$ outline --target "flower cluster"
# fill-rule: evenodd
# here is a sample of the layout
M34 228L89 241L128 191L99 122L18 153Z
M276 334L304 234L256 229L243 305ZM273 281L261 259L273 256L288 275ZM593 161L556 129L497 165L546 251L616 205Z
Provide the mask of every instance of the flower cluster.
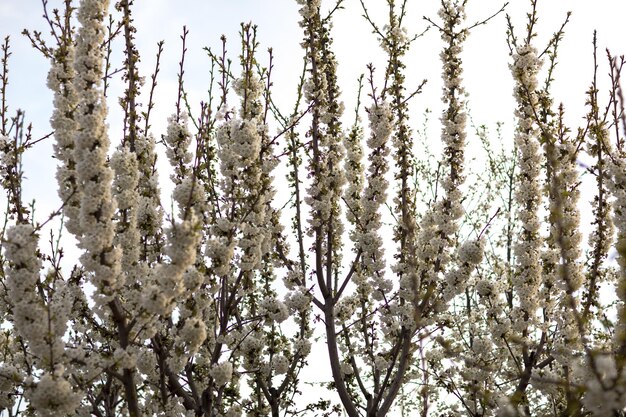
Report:
M244 119L232 118L217 129L216 136L217 143L219 147L218 154L220 161L220 168L224 182L221 188L226 192L231 190L231 182L239 177L244 172L256 163L261 147L261 137L259 133L264 127L259 125L257 119Z
M380 230L382 226L380 208L387 200L388 181L386 175L389 169L387 159L389 154L388 141L393 131L392 122L393 117L390 106L385 102L371 107L368 112L371 134L367 144L370 149L368 171L362 203L363 205L361 222L362 228L356 238L358 248L362 250L363 268L362 273L373 280L371 284L377 293L383 294L391 289L391 281L384 278L385 265L383 243Z
M466 30L457 28L465 19L464 3L456 1L443 1L439 13L443 21L441 36L446 45L440 56L443 68L442 74L444 83L442 100L447 106L441 117L442 126L441 137L444 148L445 169L446 173L441 182L445 195L442 200L435 203L423 217L418 236L417 258L420 262L415 276L407 279L405 286L409 286L417 298L420 284L432 288L436 283L440 273L447 274L444 301L448 302L459 290L452 287L458 284L462 288L463 279L458 275L469 274L475 265L470 258L461 259L461 269L445 272L451 259L450 251L453 239L459 228L458 221L464 212L461 202L463 197L461 189L465 179L463 169L466 133L466 117L464 96L465 92L462 86L462 61L460 56L462 44L466 37ZM461 257L472 251L469 246L460 250Z
M563 214L560 220L560 226L562 235L563 255L565 262L563 266L562 276L566 278L566 282L561 282L562 287L572 293L578 291L584 283L584 277L579 261L582 251L580 247L582 240L582 234L580 231L580 214L578 206L579 202L580 192L578 188L578 173L576 163L576 145L571 141L567 141L559 145L559 149L560 170L559 174L560 186L558 190L562 196ZM560 190L567 190L564 192Z
M593 364L586 364L587 368L593 366L596 372L591 372L587 369L578 371L586 374L583 380L585 381L586 391L582 400L586 409L592 412L594 416L606 416L613 415L626 407L626 379L622 373L618 373L618 367L613 357L608 355L595 355L589 360L593 360Z
M310 309L311 303L311 296L305 287L297 287L292 291L288 293L285 297L285 303L291 312L305 312Z
M78 128L75 140L75 153L78 187L81 192L79 223L81 232L79 243L84 252L80 260L87 270L93 272L93 282L99 293L95 298L97 303L104 303L110 301L110 297L121 288L121 251L113 246L114 226L112 221L116 207L111 191L113 172L107 164L107 154L109 143L105 121L106 113L106 102L101 88L103 72L103 51L101 47L105 37L105 29L102 20L108 9L108 0L84 0L78 12L78 19L81 25L77 35L74 86L77 92L78 104L76 118Z
M135 146L138 163L138 169L141 180L138 184L137 207L137 226L141 235L143 257L151 262L155 261L158 254L156 253L159 249L161 236L161 228L163 217L163 212L160 201L160 191L157 172L155 168L156 157L155 150L155 140L153 136L139 135L135 140Z
M159 264L154 272L155 282L143 293L143 307L146 311L156 314L167 316L173 311L177 298L185 290L184 281L185 273L195 262L200 235L196 217L192 215L190 218L178 224L174 224L167 230L168 244L164 251L171 261L167 264Z
M331 48L332 41L329 34L329 28L321 21L319 7L317 7L315 20L301 22L310 36L304 41L307 45L309 58L314 63L305 85L305 97L308 102L313 103L313 121L309 134L312 138L310 149L312 157L309 164L309 174L312 181L307 190L305 201L310 208L309 233L319 239L325 234L330 235L330 243L338 250L343 227L340 217L340 200L343 195L343 187L345 183L345 176L342 168L345 151L340 119L344 109L343 104L339 99L340 92L336 73L337 63ZM334 253L336 266L340 261L340 253L336 249ZM318 240L316 245L320 245L322 241ZM312 7L314 2L307 2Z
M363 133L358 119L350 132L344 139L344 147L346 151L346 158L344 163L345 175L347 186L344 191L344 198L347 207L346 218L353 225L357 224L361 217L362 209L361 195L364 187L364 167L362 162L364 150L362 145ZM356 230L350 233L351 239L355 239L356 235Z
M511 68L516 83L515 96L518 106L516 113L518 120L517 130L515 140L519 161L518 187L515 193L515 198L520 210L516 214L522 225L521 235L514 247L514 251L517 267L513 280L513 286L519 299L520 309L529 317L528 321L533 322L538 305L538 293L541 282L541 265L540 261L541 239L539 235L540 222L538 215L538 211L541 200L541 193L539 181L541 162L539 151L539 144L534 126L534 109L539 105L536 90L538 85L537 72L541 66L541 62L534 47L526 45L518 48L513 57Z
M289 316L289 311L288 307L284 303L280 301L275 298L266 298L261 301L259 305L260 309L260 314L267 317L269 319L278 323L285 321Z
M210 371L210 375L214 379L216 386L223 386L229 383L232 377L233 373L233 365L229 362L221 362L223 363L215 364Z
M484 246L484 242L482 239L477 241L475 240L468 240L462 244L459 250L459 261L464 264L468 264L477 265L482 261Z
M386 35L386 37L379 43L383 50L389 54L398 49L404 49L408 48L409 44L409 39L407 29L404 27L400 27L396 25L391 26L389 25L384 25L383 30Z
M162 137L167 147L166 154L170 163L174 168L174 172L171 177L173 182L177 185L182 179L190 176L190 165L192 161L192 155L189 151L189 147L191 143L191 135L188 126L189 115L185 111L178 119L174 114L168 118L167 133Z
M6 178L9 173L7 170L11 163L11 148L12 145L8 136L0 135L0 174L2 178Z
M274 371L276 375L282 375L287 373L289 369L290 362L288 358L287 358L283 355L277 355L272 358L272 368Z
M53 374L44 374L41 378L35 385L34 389L28 393L27 398L34 409L38 411L38 415L45 417L53 417L61 415L68 415L74 412L79 405L81 396L72 390L71 384L65 379L60 376L63 372L62 367L58 367Z
M228 227L220 227L216 230L218 238L210 243L213 261L219 271L227 272L227 261L233 257L215 256L222 252L231 253L236 244L243 252L238 267L243 271L252 271L260 268L262 258L270 249L271 231L268 227L269 217L269 203L274 193L270 185L270 173L274 166L271 149L263 140L267 137L266 126L262 119L259 100L263 87L258 77L248 67L236 83L236 88L242 99L240 116L226 121L217 128L216 135L222 178L220 187L226 197L232 199L231 216L235 216L236 222L230 222L225 219L217 220L230 223ZM236 241L231 234L238 227L244 236ZM245 210L241 205L248 201L250 208Z
M67 39L64 44L59 46L55 52L48 75L48 87L54 92L54 110L49 123L54 130L55 142L53 146L55 153L55 157L59 160L60 164L57 168L56 178L59 185L58 195L64 203L64 214L66 218L65 224L69 232L76 235L80 232L79 217L80 195L76 170L76 162L74 153L75 145L75 137L78 127L75 115L75 111L78 105L78 97L73 82L75 77L74 62L74 47L72 39Z
M13 365L3 364L0 368L0 409L11 409L15 403L15 397L16 385L21 383L23 379L21 372Z
M138 165L135 153L125 147L121 149L116 150L111 158L110 164L114 172L113 189L113 194L117 204L118 211L117 216L117 228L114 241L115 246L119 247L122 252L122 259L121 261L122 269L127 276L131 276L136 275L135 267L140 257L140 235L137 226L137 208L138 202L137 189L139 181ZM123 274L120 280L122 282Z
M551 169L549 200L551 228L547 248L542 255L543 271L543 287L540 294L543 301L544 314L554 316L561 335L554 343L552 354L561 364L572 367L577 361L577 357L582 348L580 329L577 322L578 306L576 295L584 283L584 274L582 270L580 258L582 253L580 246L582 239L580 228L578 177L576 162L576 145L573 141L555 133L551 135L558 138L558 143L553 139L546 140L544 144L547 161Z
M306 22L306 20L314 19L314 16L319 15L319 12L321 4L321 0L296 0L298 4L302 6L299 11L300 14Z
M446 272L445 277L445 287L442 294L443 299L446 303L450 301L465 290L470 282L470 278L471 274L476 267L483 260L484 242L481 238L481 240L469 240L462 244L458 251L459 267ZM482 291L486 291L484 288Z
M63 356L63 342L61 338L65 332L68 318L67 309L63 307L62 300L52 300L48 310L37 292L39 281L39 272L41 268L41 260L38 256L38 236L32 226L28 224L18 224L8 229L3 245L6 258L9 262L9 266L5 269L7 290L8 295L13 304L13 323L19 335L29 343L29 347L37 359L37 364L43 368L54 366Z
M619 277L617 288L617 295L622 303L618 313L618 323L615 335L615 342L619 349L626 347L626 241L626 158L622 155L617 155L609 166L609 171L611 175L611 180L608 185L615 198L613 205L613 222L617 230L617 236L615 246L617 250L617 261L619 265Z
M176 351L181 353L178 355L174 355L170 361L170 368L179 373L183 369L188 357L196 355L207 338L207 330L206 325L201 317L193 316L184 319L184 323L177 333L175 345L176 347Z
M305 339L299 339L294 343L294 347L298 354L304 357L308 356L311 351L311 343L309 340Z

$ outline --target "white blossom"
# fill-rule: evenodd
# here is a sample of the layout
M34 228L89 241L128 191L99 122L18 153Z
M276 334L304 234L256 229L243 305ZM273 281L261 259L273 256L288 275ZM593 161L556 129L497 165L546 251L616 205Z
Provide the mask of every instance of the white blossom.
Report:
M519 157L519 184L515 192L515 198L520 208L517 214L522 226L522 234L514 246L514 252L517 266L517 270L513 277L513 286L519 299L520 307L529 317L528 321L533 323L538 304L537 296L541 280L540 251L541 239L538 233L540 222L538 216L538 210L541 200L539 177L541 163L537 133L533 127L534 109L538 101L536 92L537 84L537 73L541 65L535 49L529 45L524 45L517 50L513 57L513 63L511 67L516 83L515 96L518 106L517 114L518 124L515 141Z
M311 343L309 340L305 339L299 339L294 343L294 348L300 355L304 357L308 356L311 350Z
M240 406L238 405L234 405L229 408L224 417L241 417L242 415L242 410Z
M18 334L28 342L30 350L35 356L39 365L43 368L48 368L58 363L64 352L62 338L65 332L68 318L67 305L56 297L46 305L37 292L37 287L39 283L39 272L42 266L41 259L37 256L38 250L38 236L31 224L17 224L8 229L3 243L6 259L10 262L5 269L8 298L13 302L13 322ZM64 294L63 290L59 283L59 295Z
M270 319L276 322L280 323L286 320L289 316L289 311L287 305L275 298L264 298L260 303L260 314L266 316Z
M229 362L223 362L214 365L210 371L210 374L214 381L217 386L221 386L225 385L229 383L232 377L233 371L233 365Z
M189 353L189 355L195 355L198 351L207 337L206 324L198 317L191 317L186 319L182 329L180 331L179 336L184 343L186 349Z
M19 369L13 365L7 364L0 365L0 409L6 409L14 407L16 395L14 395L17 389L17 385L21 383L23 379L23 377Z
M75 156L78 184L81 191L79 222L82 233L79 241L80 247L85 250L80 260L87 270L93 272L93 282L99 293L96 302L103 303L121 288L121 251L113 246L114 225L112 221L116 207L111 192L113 174L106 161L109 142L105 120L107 109L101 86L103 71L103 50L100 46L104 43L105 29L102 20L108 9L108 0L84 0L78 10L78 19L81 24L77 35L74 86L77 93L78 105L76 119L78 127L75 139Z
M79 187L75 165L75 137L78 126L76 119L76 108L78 104L78 96L73 84L75 76L74 65L75 52L73 42L70 41L56 50L48 75L48 87L55 93L53 102L54 108L50 121L50 125L54 130L55 143L53 147L55 152L55 157L59 160L60 164L57 168L56 178L59 185L58 193L60 198L64 203L63 211L66 217L65 224L69 232L76 235L80 233L79 216L79 209L81 194Z
M289 369L289 364L290 366L289 360L283 355L277 355L272 358L272 367L277 375L281 375L287 373Z
M477 265L481 262L483 255L483 249L484 241L482 240L474 241L476 240L468 240L460 247L459 252L459 258L460 262L469 264L473 265Z
M35 385L33 389L27 393L27 398L35 410L43 417L53 417L61 415L67 415L74 412L80 403L80 395L73 391L70 383L66 380L58 375L45 373Z
M149 286L142 294L142 305L145 310L154 314L169 316L175 306L176 299L185 289L184 280L185 274L188 268L192 267L196 259L197 251L200 235L196 218L192 214L189 219L177 224L173 224L168 230L168 244L164 252L170 258L170 263L157 265L153 285Z

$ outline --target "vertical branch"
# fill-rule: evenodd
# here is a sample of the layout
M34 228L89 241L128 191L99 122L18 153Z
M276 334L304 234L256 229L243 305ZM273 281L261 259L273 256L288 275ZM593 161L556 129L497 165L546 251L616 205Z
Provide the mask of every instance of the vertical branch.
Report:
M121 104L125 112L124 123L124 132L128 131L122 142L122 146L128 145L131 152L135 152L135 143L137 138L139 127L139 115L136 101L139 90L139 74L137 68L139 61L139 55L134 43L134 34L136 30L134 26L131 11L133 0L121 0L116 6L123 14L123 20L125 47L125 77L127 82L127 86ZM153 77L153 84L156 76L156 73ZM157 72L158 70L158 57L157 59ZM159 56L161 50L159 47Z
M124 283L124 277L121 272L121 250L114 246L115 227L112 220L116 209L115 203L111 192L113 173L106 161L110 144L106 129L105 119L107 110L102 88L104 29L103 20L108 8L108 0L84 0L78 11L78 20L81 24L77 37L74 86L77 91L78 103L77 119L78 127L75 142L75 152L78 181L82 190L80 209L80 221L81 237L78 244L84 250L80 260L87 270L93 273L92 282L96 289L94 300L101 315L103 306L108 306L117 330L118 341L122 349L126 349L130 341L130 326L118 294ZM124 388L126 404L131 417L139 417L140 413L136 383L134 379L135 369L125 368L121 377Z
M184 63L187 50L186 45L186 38L189 32L186 26L183 26L183 32L180 38L182 42L182 46L181 59L179 63L179 70L177 75L178 79L178 89L176 105L176 122L180 122L181 112L181 101L183 97L184 93L184 86L183 82L184 70Z
M159 41L157 44L157 51L155 63L155 68L151 76L151 84L148 102L146 111L142 113L145 122L143 131L144 135L148 136L150 128L149 120L154 104L153 97L154 99L154 93L157 83L157 78L160 68L160 61L161 55L163 51L164 41Z
M589 237L589 244L591 248L590 256L587 262L588 278L583 303L583 316L585 321L589 320L591 308L597 304L597 283L603 279L604 274L602 266L608 254L612 241L614 226L610 216L610 208L608 200L606 159L610 148L605 122L601 119L598 101L597 72L598 67L597 58L597 35L594 31L593 43L594 51L593 59L594 68L592 84L587 92L587 104L589 111L587 116L590 139L587 152L596 160L593 169L595 175L597 192L592 203L594 218L593 225L595 226Z
M305 85L305 98L311 103L312 119L308 134L311 138L309 172L312 182L305 200L311 207L310 232L315 241L312 248L315 258L315 277L324 302L322 306L332 375L341 400L350 417L358 417L358 412L349 392L341 370L337 332L335 326L335 311L337 284L337 276L340 266L339 252L343 227L340 221L339 201L341 197L344 180L341 170L341 128L339 120L342 110L339 101L339 90L336 77L336 61L330 47L332 41L327 26L329 22L322 22L319 2L310 0L299 0L302 27L305 33L304 46L308 52L309 70L309 77Z
M0 128L0 135L4 136L8 136L8 119L7 114L8 110L7 99L7 86L9 82L8 77L8 60L11 54L10 49L9 36L6 36L0 48L2 55L0 59L0 63L2 67L0 77Z
M64 24L57 48L53 50L51 67L48 74L48 85L54 94L54 108L50 122L54 132L55 142L53 146L55 153L55 157L62 163L57 169L58 191L60 199L64 202L63 213L66 219L65 224L68 231L76 236L80 234L80 218L81 191L77 175L75 138L78 127L76 118L77 114L78 98L74 82L76 76L74 67L75 63L75 42L73 38L74 32L71 26L71 17L73 13L73 9L68 1L64 15Z
M513 404L528 406L525 392L530 380L534 357L529 351L529 342L527 338L536 322L536 313L538 306L538 293L541 283L540 253L542 242L539 233L540 223L538 217L538 212L541 201L541 194L539 182L540 166L539 144L534 123L534 110L538 106L537 89L537 73L541 64L534 47L527 43L517 48L513 58L512 71L516 83L515 92L517 103L516 115L518 119L515 137L515 143L519 158L518 188L515 193L515 200L520 208L517 214L522 224L522 231L513 247L516 263L516 268L512 281L513 292L519 297L519 307L514 307L512 320L521 322L522 351L524 368L520 376L520 381L512 398ZM534 25L532 18L529 27ZM529 39L533 38L529 33Z

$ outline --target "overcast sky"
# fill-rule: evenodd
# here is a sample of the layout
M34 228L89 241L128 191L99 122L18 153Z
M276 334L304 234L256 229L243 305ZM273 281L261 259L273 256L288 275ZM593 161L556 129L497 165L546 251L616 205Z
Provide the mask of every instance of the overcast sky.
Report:
M138 29L137 42L141 55L141 75L148 77L153 70L157 41L165 40L152 130L158 138L164 132L167 116L174 111L177 66L180 55L180 36L183 24L189 28L186 85L193 105L206 98L209 62L203 47L219 48L220 34L227 35L231 57L236 61L239 46L237 36L240 23L251 21L259 26L260 60L266 60L265 50L272 46L275 55L274 96L287 112L294 101L294 90L301 68L301 30L298 25L298 7L294 0L136 0L134 15ZM573 128L580 124L584 115L584 94L592 77L591 44L593 30L598 29L602 75L607 72L604 49L608 47L617 55L626 52L625 2L621 0L544 0L539 2L538 48L542 48L563 21L568 10L573 12L562 46L554 89L556 100L564 102ZM9 103L12 109L24 108L37 134L47 133L51 106L51 95L45 86L48 63L20 33L25 28L47 32L40 0L0 0L0 36L10 35L13 54L10 61ZM500 14L486 25L475 28L466 43L464 55L465 81L471 112L476 123L494 127L496 122L505 122L505 132L512 127L512 84L508 67L509 59L505 33L506 27L505 14ZM347 110L346 123L352 123L357 77L366 70L366 63L372 62L382 70L385 61L374 35L362 16L359 0L344 0L345 9L337 12L333 31L335 51L339 62L339 78ZM423 78L428 80L423 93L412 101L411 107L414 127L422 126L424 109L432 110L431 132L436 139L441 90L439 52L441 47L437 30L431 30L413 44L407 58L407 89L412 90ZM28 194L41 200L54 197L55 190L49 183L54 162L50 157L50 147L44 144L27 156ZM409 0L406 25L410 34L421 33L428 25L423 16L435 18L439 1ZM469 24L484 19L500 9L504 2L496 0L470 0L467 9ZM530 1L512 0L505 11L511 15L519 35L523 34ZM382 27L387 14L383 0L366 0L370 13ZM110 134L113 144L119 139L119 106L112 99L109 121L112 127ZM62 0L49 0L50 7L61 7ZM326 7L333 4L325 0Z

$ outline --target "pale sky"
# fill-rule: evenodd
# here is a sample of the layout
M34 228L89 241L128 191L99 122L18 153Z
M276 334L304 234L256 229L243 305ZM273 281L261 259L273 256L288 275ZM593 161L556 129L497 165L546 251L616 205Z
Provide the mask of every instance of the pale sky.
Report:
M153 133L158 137L164 132L167 116L174 111L176 80L181 43L179 38L184 24L189 30L186 69L186 85L192 106L206 98L209 62L203 47L219 48L219 38L222 33L228 37L231 56L236 63L239 47L237 33L241 22L251 21L259 26L260 61L266 60L265 49L274 48L274 96L285 112L291 109L296 84L301 68L301 30L298 25L297 4L292 0L136 0L134 16L138 28L137 42L141 55L140 75L147 77L153 71L157 41L165 40L155 109L152 116ZM621 0L540 0L537 47L542 48L563 21L568 10L573 12L562 46L554 87L556 100L565 102L568 119L574 128L581 124L584 113L584 95L592 76L591 43L593 29L598 31L601 76L607 73L605 48L609 47L616 55L626 53L626 27L622 17L626 15L626 3ZM25 28L47 32L40 0L0 0L0 36L10 35L13 55L10 60L10 84L8 88L10 109L22 108L33 123L35 135L49 132L48 121L51 111L51 95L45 85L48 64L20 32ZM505 36L506 26L504 14L500 14L486 26L476 27L468 38L464 51L465 82L472 115L477 124L485 124L493 129L497 121L505 122L505 132L512 127L512 83L508 67L509 59ZM334 30L335 50L339 63L339 79L346 108L345 126L352 124L357 77L366 70L366 63L373 62L382 71L385 61L374 35L362 16L359 0L344 0L345 9L336 12ZM441 89L439 53L441 47L437 31L433 29L414 43L407 57L407 90L412 90L424 78L429 79L422 94L413 99L411 106L414 128L421 127L425 108L432 110L430 128L433 139L437 139ZM28 184L27 195L34 197L50 208L55 205L56 193L49 183L54 167L50 145L43 144L26 157ZM405 23L410 34L421 33L427 26L423 15L435 19L439 1L409 0ZM500 9L504 2L497 0L470 0L467 9L469 24L482 20ZM506 10L512 17L519 35L523 36L530 1L512 0ZM381 27L386 18L386 2L382 0L366 0L370 13ZM110 101L111 143L118 141L120 113L117 103ZM50 8L62 6L62 0L49 0ZM327 7L334 3L324 0ZM51 205L44 203L50 197Z
M189 28L186 85L193 105L206 98L209 62L202 47L218 48L221 33L228 37L231 56L236 62L239 47L237 35L240 22L251 21L259 26L260 60L266 59L265 49L272 46L275 54L274 96L287 112L294 101L294 90L300 71L302 52L299 46L302 36L298 23L297 5L294 0L136 0L134 16L138 27L137 42L141 55L141 75L148 77L153 69L157 40L165 41L155 109L152 118L153 132L158 138L164 131L167 117L174 109L177 70L180 53L180 35L183 24ZM608 47L617 55L626 53L626 27L622 17L626 15L626 3L621 0L541 0L539 4L539 36L537 45L541 48L562 22L568 9L573 12L562 46L554 89L556 100L565 102L570 124L583 123L585 94L592 76L591 43L593 30L597 28L600 50L600 74L607 72L604 48ZM48 63L19 33L25 28L47 32L40 0L0 0L0 36L10 35L13 54L10 61L9 101L12 111L18 107L26 110L28 119L33 121L35 134L47 133L51 106L51 95L45 85ZM476 28L467 40L464 53L466 86L473 118L477 124L486 124L493 128L498 121L505 122L505 132L512 127L512 84L508 68L509 59L505 35L505 17L502 13L487 25ZM369 26L362 17L359 0L344 0L345 9L336 13L334 30L335 50L339 63L339 78L346 106L346 125L352 124L355 99L356 80L371 61L383 72L384 57ZM434 139L438 136L437 118L440 110L439 37L436 30L432 30L414 43L407 57L407 89L411 90L424 78L429 79L423 94L414 98L411 105L414 128L422 125L424 109L432 109L430 128ZM55 207L56 191L49 183L54 165L49 144L43 144L25 158L29 180L27 194L50 208ZM439 2L409 0L406 25L410 34L421 33L427 25L422 16L435 17ZM467 9L468 23L479 21L497 11L505 2L497 0L470 0ZM520 37L523 32L529 0L512 0L505 11L512 16ZM384 0L366 0L370 13L381 26L385 24L386 8ZM119 106L112 100L109 121L112 127L119 126ZM110 129L111 140L114 144L121 129ZM61 7L62 0L49 0L50 7ZM326 6L333 4L324 0Z
M154 135L158 138L165 131L166 119L175 109L177 72L181 45L179 37L185 24L189 30L186 69L186 87L193 106L206 97L209 61L202 47L218 48L221 33L227 36L232 59L236 62L239 46L237 34L240 22L251 21L259 26L260 51L274 47L274 96L285 112L290 111L301 66L303 52L299 46L302 37L295 0L136 0L134 16L138 28L137 42L141 57L140 74L148 78L153 70L157 41L165 40L155 109L151 117ZM592 33L597 28L598 34L601 89L608 86L605 48L609 47L615 55L626 54L626 2L619 0L540 0L537 47L541 50L564 20L568 9L573 13L563 41L553 90L556 100L564 102L572 130L583 124L585 95L592 77ZM512 81L508 67L510 60L506 43L506 20L503 12L486 25L478 27L470 34L464 49L465 84L472 116L477 124L485 124L494 131L497 122L505 122L504 132L511 134L513 123ZM0 0L0 36L10 35L13 55L10 60L9 106L12 113L18 107L26 110L28 120L33 122L36 137L49 132L48 120L51 113L51 95L45 85L48 64L20 33L25 28L47 32L40 0ZM345 9L336 13L333 35L335 51L339 64L339 79L346 108L345 126L352 124L357 77L366 70L366 63L374 62L381 74L386 61L370 28L362 17L359 0L344 0ZM429 131L433 141L438 141L439 134L437 121L441 110L441 92L439 52L441 47L437 31L433 29L414 43L407 57L407 89L412 90L425 78L429 80L422 94L413 99L411 106L413 129L422 126L424 109L433 110ZM49 142L40 145L25 157L27 182L26 199L37 198L38 220L43 221L50 211L59 207L54 178L55 162ZM405 20L409 34L421 33L428 25L423 19L424 14L437 21L438 0L409 0L408 15ZM482 20L499 10L505 2L497 0L470 0L467 8L468 24ZM505 11L512 16L519 37L523 37L530 1L512 0ZM121 133L119 105L112 100L109 120L111 142L116 145ZM385 0L365 0L372 15L382 27L386 19ZM50 7L60 7L63 0L49 0ZM259 59L266 64L266 55L262 52ZM166 182L167 174L160 174L161 180Z

